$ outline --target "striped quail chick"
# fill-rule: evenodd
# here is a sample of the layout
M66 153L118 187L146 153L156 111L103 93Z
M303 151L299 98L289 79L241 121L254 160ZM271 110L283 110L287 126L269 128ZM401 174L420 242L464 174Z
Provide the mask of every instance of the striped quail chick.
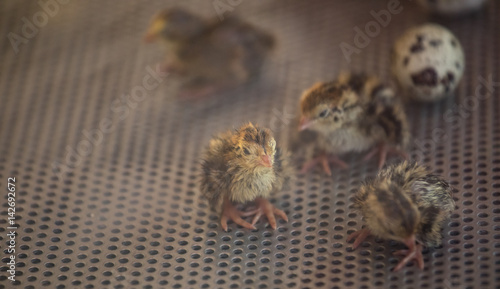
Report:
M366 223L365 228L353 233L348 237L347 241L354 239L353 249L357 248L367 236L371 234L381 238L394 240L404 243L409 249L398 251L395 253L406 256L393 270L397 271L410 261L415 260L420 268L423 269L422 246L435 247L441 244L442 236L441 232L442 228L454 209L454 202L451 195L452 189L447 182L440 177L430 173L422 166L405 161L399 164L391 166L379 172L375 179L367 182L359 189L354 198L354 207L361 212Z
M405 151L409 143L409 135L407 119L401 101L395 97L393 90L383 84L375 77L362 74L340 74L337 80L324 83L318 83L304 93L300 103L301 117L298 131L308 130L308 136L314 131L315 139L313 143L321 153L318 157L306 163L301 171L305 172L318 163L320 163L327 174L331 175L329 164L331 162L336 163L345 169L348 165L337 157L338 155L353 152L360 152L372 149L365 158L366 161L379 152L379 169L384 165L387 153L392 152L407 158Z
M184 81L184 96L194 98L198 98L212 94L220 90L238 85L248 81L257 76L266 57L274 46L274 39L272 35L234 17L229 17L221 21L217 18L209 21L180 8L165 9L154 16L144 38L147 43L160 39L166 47L167 55L162 69L182 76Z
M204 160L202 164L203 170L201 185L201 192L208 200L212 208L221 214L221 226L227 232L227 219L231 220L245 228L255 229L254 225L262 215L266 216L272 228L276 229L275 214L287 221L287 217L284 212L274 207L267 199L275 193L280 191L289 181L291 174L291 168L288 162L288 155L280 148L276 146L276 142L269 129L260 128L249 123L234 131L229 131L221 134L212 139L204 156ZM236 204L243 204L255 201L257 209L251 211L243 212L236 208ZM251 224L245 221L240 217L255 215Z

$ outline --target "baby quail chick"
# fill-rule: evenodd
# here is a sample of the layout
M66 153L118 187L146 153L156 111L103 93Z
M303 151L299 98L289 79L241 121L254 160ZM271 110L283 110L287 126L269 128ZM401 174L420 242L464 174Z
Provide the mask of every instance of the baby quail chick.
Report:
M154 16L144 38L147 43L160 38L166 47L167 54L164 66L165 70L184 76L186 93L193 98L211 94L218 90L243 83L257 76L265 58L275 44L273 36L251 25L233 17L229 17L220 22L219 18L209 21L189 12L179 8L165 9Z
M372 234L381 238L399 241L405 244L409 248L395 253L406 256L393 270L398 271L407 263L415 259L420 269L424 268L422 253L422 246L433 247L440 245L442 238L441 231L444 224L449 217L454 208L454 202L451 195L452 189L447 182L438 176L430 173L422 166L404 161L405 162L387 168L379 172L375 179L364 184L355 195L354 202L355 208L361 212L366 223L365 228L350 235L346 241L356 238L353 245L354 249L358 247L368 235Z
M262 215L266 216L272 228L276 229L275 214L287 221L287 217L284 212L274 207L267 199L273 194L281 190L289 181L291 174L290 167L288 163L288 156L283 150L276 146L276 142L270 130L258 127L250 123L234 131L228 131L217 136L211 140L202 164L203 170L201 185L201 192L208 200L212 208L221 213L221 227L227 231L227 219L232 220L236 223L246 228L255 229L254 225ZM237 204L244 204L250 202L255 202L257 209L246 212L239 211L236 207ZM255 215L251 224L245 221L240 217Z
M328 163L333 162L344 168L348 165L336 156L350 152L359 152L372 149L365 158L366 161L379 152L379 168L383 167L388 152L396 153L407 158L405 151L409 143L409 135L407 119L400 100L396 98L392 89L384 85L375 77L362 74L349 74L341 74L337 80L324 83L317 83L303 94L300 104L301 115L299 130L309 130L316 133L315 146L322 152L320 156L304 164L302 172L305 172L319 162L327 174L332 175Z

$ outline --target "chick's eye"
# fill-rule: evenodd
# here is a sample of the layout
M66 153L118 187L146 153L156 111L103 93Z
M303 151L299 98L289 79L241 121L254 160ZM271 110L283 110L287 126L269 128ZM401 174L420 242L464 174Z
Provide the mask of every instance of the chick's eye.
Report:
M328 112L328 109L324 109L326 110L321 111L319 115L319 117L323 118L327 116Z
M246 148L244 148L243 151L245 154L246 155L250 155L250 151Z

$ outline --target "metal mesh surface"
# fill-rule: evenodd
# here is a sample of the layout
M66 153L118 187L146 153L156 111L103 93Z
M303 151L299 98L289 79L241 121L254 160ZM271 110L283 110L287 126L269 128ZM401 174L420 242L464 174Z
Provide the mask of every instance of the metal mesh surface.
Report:
M206 101L188 102L177 99L178 81L170 76L147 79L155 88L144 89L143 80L163 57L160 47L140 43L151 16L161 8L181 5L208 17L217 17L213 1L79 1L55 2L52 15L43 17L42 8L36 1L2 1L0 15L0 64L0 182L2 187L0 229L2 258L0 288L443 288L500 288L500 117L500 85L477 91L484 79L500 82L500 25L498 18L500 3L491 0L481 12L460 18L434 18L422 12L411 1L401 1L402 13L392 15L390 23L348 62L338 46L343 42L353 45L354 27L363 27L374 18L369 12L387 9L388 1L219 1L235 7L224 16L234 13L274 33L280 42L258 81ZM432 105L412 104L408 110L413 136L418 142L413 154L421 153L422 162L449 180L455 188L456 210L445 227L442 247L424 251L425 270L421 271L413 264L396 273L390 271L399 261L391 252L404 246L398 243L370 238L356 251L346 241L346 235L362 227L361 217L350 209L352 193L364 179L377 173L375 162L363 163L358 156L347 156L350 170L333 169L333 177L327 177L318 169L304 176L297 176L290 190L278 194L272 201L289 215L289 223L280 221L275 232L261 221L256 231L244 230L231 223L228 233L221 231L217 217L200 197L198 186L201 153L213 134L249 121L272 127L280 142L287 143L290 131L287 115L295 115L301 92L317 81L329 80L345 69L374 73L389 82L390 45L407 27L433 20L448 27L464 45L467 65L463 79L453 97ZM8 280L8 246L7 182L9 177L16 177L16 283ZM16 52L8 38L9 32L24 37ZM40 24L36 32L25 26L27 21ZM127 95L136 95L140 101L130 100Z

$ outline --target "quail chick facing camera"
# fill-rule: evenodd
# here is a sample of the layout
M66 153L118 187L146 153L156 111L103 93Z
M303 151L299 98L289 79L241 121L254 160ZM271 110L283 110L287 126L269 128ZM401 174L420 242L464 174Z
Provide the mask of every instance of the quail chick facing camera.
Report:
M447 182L438 176L430 173L422 166L404 161L405 162L387 168L379 172L375 179L364 184L357 192L354 199L354 206L363 216L367 226L363 229L353 233L348 237L347 241L354 239L353 249L357 248L369 234L385 239L392 239L403 243L409 248L395 253L405 256L393 270L399 271L404 265L413 260L417 262L420 269L424 268L422 253L422 246L433 247L440 245L442 239L441 230L454 208L454 202L451 195L452 189Z
M250 123L236 130L223 133L212 139L204 156L204 160L202 164L203 171L201 185L201 192L208 200L212 208L221 213L221 226L227 232L227 220L231 220L245 228L255 229L254 225L262 215L266 216L272 228L276 229L276 215L287 221L287 217L284 212L274 207L267 199L275 193L280 191L289 181L291 173L287 154L280 148L276 146L276 142L270 130L258 127ZM255 201L256 209L244 212L236 208L237 204L244 204ZM247 223L241 217L254 215L252 223Z
M202 97L223 89L236 86L252 79L257 76L265 59L274 46L274 39L272 35L234 17L229 17L220 22L219 18L209 21L180 8L165 9L154 16L144 38L145 42L152 42L158 39L162 40L167 52L163 70L183 76L184 80L184 96L193 98Z
M347 73L339 76L337 80L324 83L317 83L303 94L300 104L301 117L299 127L299 131L307 130L310 138L311 132L314 132L314 146L321 152L319 156L304 164L302 171L304 173L320 162L326 174L331 175L329 163L335 163L346 169L347 164L338 158L338 155L351 152L360 152L372 149L365 157L366 161L379 152L379 169L384 165L388 153L395 153L407 158L405 151L409 143L409 134L406 116L400 100L396 98L392 89L384 85L375 77L362 74L353 74Z

